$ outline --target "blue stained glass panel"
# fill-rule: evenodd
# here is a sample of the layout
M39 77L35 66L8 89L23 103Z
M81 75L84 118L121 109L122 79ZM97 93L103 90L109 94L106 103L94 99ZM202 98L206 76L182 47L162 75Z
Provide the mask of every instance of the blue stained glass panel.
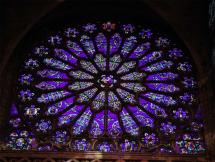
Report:
M142 126L144 126L153 127L154 123L153 119L150 118L152 117L150 117L143 111L137 106L128 106L128 108L129 108L131 112L133 112L134 117L140 122Z
M74 103L74 97L70 97L66 99L65 99L54 104L50 106L49 105L46 113L48 115L53 115L58 113L62 111Z
M139 128L138 126L133 119L126 110L124 107L122 111L120 114L121 119L126 132L132 135L133 136L137 136L139 133Z
M67 74L62 72L49 69L45 69L43 70L37 71L37 74L43 78L58 79L68 79L68 76L66 75Z
M96 115L94 118L94 119L91 125L90 132L93 137L97 137L103 134L104 132L104 128L105 130L104 125L104 111L101 112L97 114Z
M113 35L110 40L110 54L112 54L118 51L122 41L122 39L120 35L120 34L117 33Z
M71 93L67 91L63 90L61 91L51 92L46 94L42 94L41 96L37 98L37 101L40 103L46 103L55 101L63 98L69 95L71 95Z
M87 127L91 118L92 113L88 107L87 109L80 117L75 123L73 127L73 133L74 135L78 135L84 132L84 129L85 131Z
M98 51L104 54L107 54L107 40L104 34L103 33L99 33L96 37L95 40L97 45Z
M108 134L114 137L117 137L121 135L122 133L123 132L121 127L119 123L117 114L115 114L110 111L108 111Z
M71 123L79 114L83 109L85 107L81 105L76 105L72 107L67 111L60 116L58 120L58 125L60 126L62 125Z
M54 51L54 55L59 58L72 64L73 65L77 65L77 59L68 52L62 49L55 49Z

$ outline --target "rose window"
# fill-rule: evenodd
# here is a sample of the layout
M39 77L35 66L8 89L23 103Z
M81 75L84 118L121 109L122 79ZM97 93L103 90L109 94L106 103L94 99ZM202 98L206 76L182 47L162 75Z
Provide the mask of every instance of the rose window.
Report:
M198 109L197 83L189 56L181 46L166 36L143 26L137 26L129 24L108 23L88 24L65 28L56 32L40 42L30 50L18 77L16 107L18 108L19 122L23 122L30 133L24 135L16 132L16 138L12 136L9 143L12 149L21 149L53 150L57 149L79 151L100 151L104 152L121 151L143 152L154 151L165 153L189 153L194 154L204 152L201 132L202 132L201 118ZM38 144L34 148L31 142L25 142L30 135ZM16 122L13 118L12 125Z

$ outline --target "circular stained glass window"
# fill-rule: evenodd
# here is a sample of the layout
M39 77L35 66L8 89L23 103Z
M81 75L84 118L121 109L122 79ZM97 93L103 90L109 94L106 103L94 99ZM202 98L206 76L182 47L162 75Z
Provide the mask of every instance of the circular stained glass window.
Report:
M50 35L47 39L40 42L33 48L25 61L19 75L17 90L17 104L20 115L30 129L35 135L38 145L38 150L46 148L52 149L56 146L64 148L64 150L83 151L92 150L105 152L118 151L140 151L144 152L156 147L158 152L181 153L199 153L204 151L201 134L201 120L198 115L198 102L196 94L197 84L189 58L185 51L181 48L171 39L157 32L143 26L137 26L130 24L125 24L106 22L108 23L92 23L62 29L54 34ZM45 140L47 144L43 144Z

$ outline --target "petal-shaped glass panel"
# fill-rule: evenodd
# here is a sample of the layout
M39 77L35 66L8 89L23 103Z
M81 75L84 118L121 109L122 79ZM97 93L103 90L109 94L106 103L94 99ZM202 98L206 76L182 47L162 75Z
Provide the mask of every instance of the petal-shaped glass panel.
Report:
M173 63L172 61L168 61L164 60L165 61L161 61L154 64L148 66L144 68L141 68L144 70L148 72L153 72L160 71L166 69L170 69L172 67Z
M111 107L112 111L119 111L121 108L121 103L116 95L111 91L108 93L108 106Z
M45 69L43 70L37 71L37 75L41 76L43 78L58 79L68 79L68 76L66 75L67 74L62 72L49 69Z
M121 100L122 100L127 103L135 103L135 96L132 94L122 89L119 89L118 87L117 92L121 98Z
M72 71L68 74L71 76L75 78L76 79L93 79L93 76L85 72L79 70L77 71Z
M167 115L167 114L163 108L159 106L154 104L154 103L147 101L141 98L139 98L139 100L140 106L152 114L158 117L166 117Z
M80 90L85 89L93 85L93 83L89 82L75 82L67 87L71 90L79 91L77 90Z
M151 81L168 81L171 80L169 81L176 79L178 76L179 75L171 72L163 72L165 73L161 73L153 74L149 75L146 80Z
M121 83L121 87L122 86L126 88L135 92L141 92L146 90L146 88L139 83Z
M95 94L98 89L97 88L93 88L93 89L88 90L81 93L80 93L78 98L77 101L81 103L82 102L86 102L90 100Z
M106 54L107 52L107 40L104 34L103 33L99 33L96 37L95 39L97 47L99 52Z
M62 125L71 123L79 114L83 109L85 107L82 105L76 105L61 115L58 120L58 125L60 126Z
M85 35L81 36L80 42L81 42L87 52L91 55L93 55L95 52L95 48L92 40L89 36Z
M134 51L134 52L131 53L130 58L132 58L137 59L135 58L140 58L145 55L146 52L150 49L151 45L148 41L147 43L144 43L138 46Z
M98 73L97 69L96 69L92 63L88 61L80 61L81 66L84 70L94 73Z
M154 51L148 54L139 61L139 66L143 66L147 64L148 63L149 63L153 62L157 60L163 56L163 52L161 51Z
M98 54L95 56L95 60L94 60L96 64L102 71L106 70L106 58L104 57L102 56L104 55Z
M140 122L142 126L146 126L153 127L154 123L154 120L150 117L143 111L137 106L128 106L128 107L132 113L135 118Z
M106 99L105 98L105 92L103 91L99 93L95 98L92 103L92 109L95 110L100 110L105 104Z
M137 38L135 36L131 36L127 38L126 39L122 47L122 48L121 52L123 56L127 56L131 51L133 49L137 42Z
M76 65L77 63L77 59L69 53L66 51L62 49L55 49L54 51L54 55L59 58L72 64L72 65Z
M179 91L179 88L174 85L175 84L160 83L147 83L146 85L150 88L157 91L164 92L170 92L168 93Z
M122 81L123 80L135 81L143 79L143 77L147 74L137 72L134 72L127 74L121 77Z
M120 35L120 34L117 33L113 35L110 39L110 54L112 54L118 51L122 41L122 39Z
M78 135L84 132L88 126L89 123L92 115L92 113L88 107L87 109L80 117L75 123L73 127L73 130L72 131L74 135Z
M121 59L120 55L115 55L111 57L109 63L109 69L112 71L116 69L122 60Z
M67 82L61 81L43 81L38 84L34 86L37 88L43 90L51 90L65 87L67 84Z
M108 134L114 137L117 137L121 135L122 133L122 128L121 128L118 120L118 116L110 111L108 111Z
M68 41L67 44L67 46L72 53L76 56L80 58L87 58L87 56L83 50L76 42Z
M126 132L133 136L137 136L139 133L139 128L138 126L133 119L126 110L124 107L122 111L120 114L121 119Z
M37 101L40 103L46 103L55 101L63 98L67 96L71 95L71 93L67 91L63 90L61 91L51 92L46 94L42 94L41 96L37 98Z
M93 122L90 129L90 133L93 137L97 137L103 134L104 132L104 111L101 112L97 114L96 115L94 118Z
M135 61L128 61L130 62L126 62L123 64L122 65L117 72L117 74L119 74L127 72L131 69L133 69L135 67L136 63Z
M168 106L171 105L175 105L177 103L176 100L175 100L170 96L168 96L161 94L149 92L143 95L144 96L156 102L161 103Z
M62 111L64 110L73 104L74 104L74 97L70 97L66 99L65 99L54 104L50 106L48 106L46 113L48 115L52 115L57 114Z
M73 68L71 66L64 63L58 60L56 60L52 58L46 58L42 61L48 66L50 66L57 69L64 70L69 70Z

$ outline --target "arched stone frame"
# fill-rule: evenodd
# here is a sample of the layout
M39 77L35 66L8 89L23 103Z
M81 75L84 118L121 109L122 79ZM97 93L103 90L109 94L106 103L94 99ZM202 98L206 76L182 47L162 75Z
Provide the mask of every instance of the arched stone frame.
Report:
M200 78L204 78L205 79L199 79L200 81L200 88L201 86L201 85L205 85L205 81L207 84L207 76L205 77L201 77L205 75L204 72L199 72L199 74ZM208 98L209 98L211 97L206 97L206 95L201 96L203 97L199 97L204 100L202 103L203 105L204 103L208 104ZM208 93L207 89L206 92L201 93L199 94L203 94ZM11 80L10 77L9 80ZM203 99L204 96L205 99ZM191 53L193 54L192 51ZM201 66L196 66L199 67ZM198 70L201 71L203 70ZM210 106L212 105L207 105ZM195 56L194 58L196 58ZM208 89L210 89L209 87ZM201 92L201 89L200 90Z

